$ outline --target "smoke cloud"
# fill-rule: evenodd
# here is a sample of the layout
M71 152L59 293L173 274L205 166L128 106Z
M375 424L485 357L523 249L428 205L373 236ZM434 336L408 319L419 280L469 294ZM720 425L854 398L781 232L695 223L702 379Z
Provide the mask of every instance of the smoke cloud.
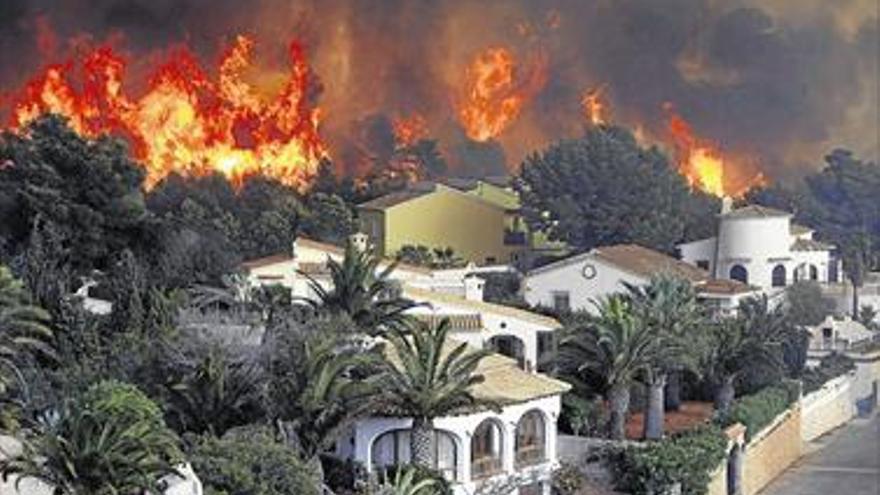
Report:
M654 0L509 0L493 2L474 0L269 0L242 2L235 0L6 0L0 4L0 83L6 92L23 83L28 74L48 61L46 51L62 54L84 39L111 40L133 58L133 69L171 45L185 43L204 60L216 60L225 40L240 32L253 35L266 68L281 62L287 41L297 37L304 42L323 87L320 102L332 154L348 157L352 142L387 138L387 119L417 113L425 117L432 136L438 139L459 173L479 173L489 156L514 168L525 155L558 139L576 136L584 129L579 100L585 89L602 86L611 107L612 121L662 136L668 116L663 105L669 102L703 136L714 141L726 152L749 157L770 179L796 176L821 165L821 156L835 146L849 147L866 159L877 161L879 153L878 59L880 55L877 2L873 0ZM465 68L476 54L494 45L508 48L521 62L537 55L547 58L546 83L495 142L475 143L466 138L456 116ZM273 79L269 69L263 77L269 87Z

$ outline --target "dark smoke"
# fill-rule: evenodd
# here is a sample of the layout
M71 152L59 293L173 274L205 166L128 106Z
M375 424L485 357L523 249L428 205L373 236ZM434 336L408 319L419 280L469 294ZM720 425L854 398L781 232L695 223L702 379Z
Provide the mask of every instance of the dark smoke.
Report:
M332 148L365 140L387 153L388 118L418 112L426 117L433 135L443 144L451 164L464 174L498 172L499 161L514 167L525 154L559 138L575 136L583 128L578 102L584 89L603 84L611 101L614 120L625 125L641 124L654 135L662 134L666 118L662 105L670 101L701 135L716 141L727 151L754 156L769 177L787 177L819 166L822 155L834 146L846 146L870 161L878 159L878 60L880 41L876 0L593 0L502 1L458 0L261 0L5 0L0 3L0 81L7 90L23 82L24 75L40 65L35 37L38 16L44 16L62 41L85 33L98 41L122 36L121 44L135 56L149 55L171 44L185 42L205 59L215 59L223 41L239 31L254 34L270 57L279 56L287 40L297 35L305 42L325 89L320 102L326 110L326 129ZM475 143L465 139L455 120L456 93L465 64L480 50L497 45L509 47L522 59L539 50L549 56L549 81L516 122L494 143ZM355 151L337 150L341 160Z

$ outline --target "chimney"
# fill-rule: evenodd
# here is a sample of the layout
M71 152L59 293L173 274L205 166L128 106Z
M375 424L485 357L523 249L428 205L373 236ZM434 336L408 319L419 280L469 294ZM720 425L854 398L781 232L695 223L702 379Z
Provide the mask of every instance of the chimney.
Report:
M475 275L469 275L464 278L465 296L466 300L483 302L485 280Z
M733 207L733 202L732 198L728 196L724 196L722 199L721 209L720 213L723 215L728 213L732 211Z
M349 237L349 241L354 247L358 252L366 252L368 248L369 244L369 239L366 233L361 232L357 232Z

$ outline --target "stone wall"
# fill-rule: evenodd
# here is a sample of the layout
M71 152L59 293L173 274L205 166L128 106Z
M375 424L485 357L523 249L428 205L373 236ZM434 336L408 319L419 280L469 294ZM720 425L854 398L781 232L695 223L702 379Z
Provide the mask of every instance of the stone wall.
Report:
M804 396L801 402L801 439L806 442L811 441L849 421L855 414L853 384L854 372L831 380L824 384L822 388Z
M753 434L751 439L744 449L743 484L743 495L754 495L784 471L802 455L801 424L801 410L797 404L775 419L773 423L757 434Z

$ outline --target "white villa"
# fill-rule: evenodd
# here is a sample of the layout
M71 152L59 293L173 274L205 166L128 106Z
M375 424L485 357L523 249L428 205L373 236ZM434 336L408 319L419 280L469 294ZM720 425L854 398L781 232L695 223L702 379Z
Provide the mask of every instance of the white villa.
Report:
M832 254L834 246L814 240L812 229L792 223L790 213L753 204L732 210L727 201L719 217L718 236L679 245L682 259L711 273L714 278L734 280L759 287L763 292L771 296L780 292L787 286L797 281L812 280L822 283L836 283L841 275L840 263Z
M552 472L558 467L556 422L561 409L561 395L569 389L569 385L541 374L523 371L513 359L494 354L482 361L477 370L485 379L473 389L475 396L493 400L501 406L500 412L485 410L464 411L459 415L435 419L433 424L437 432L435 466L453 485L455 495L472 495L482 486L506 487L504 492L521 495L549 495ZM374 416L357 421L346 436L337 443L337 455L363 463L368 472L376 473L386 466L410 462L409 436L410 418Z
M553 332L561 326L557 320L527 311L483 301L484 280L475 274L482 272L510 270L505 266L435 270L399 263L390 277L399 282L404 296L422 304L409 311L416 318L432 323L449 319L451 338L475 348L491 348L497 352L481 362L477 371L485 380L473 389L476 396L493 400L501 406L501 411L481 410L463 411L459 414L434 420L437 436L436 466L453 484L456 495L470 495L485 486L504 487L500 493L524 495L550 495L551 473L558 467L556 425L561 406L561 396L570 386L536 371L545 354L553 349ZM299 237L290 252L243 263L251 286L281 284L300 297L312 296L306 274L322 284L331 284L326 259L342 260L344 249ZM358 420L336 448L338 456L360 462L372 473L388 465L409 462L409 431L412 419L379 415ZM360 249L368 249L366 236L356 234L351 241ZM377 269L382 270L392 262L385 259Z
M694 286L700 299L709 303L723 313L734 311L742 299L757 294L759 289L738 281L713 279L705 270L651 249L632 244L601 247L542 266L528 272L523 282L524 297L528 303L553 308L560 311L575 310L595 311L594 301L623 290L625 284L646 285L654 275L669 274L689 280Z

